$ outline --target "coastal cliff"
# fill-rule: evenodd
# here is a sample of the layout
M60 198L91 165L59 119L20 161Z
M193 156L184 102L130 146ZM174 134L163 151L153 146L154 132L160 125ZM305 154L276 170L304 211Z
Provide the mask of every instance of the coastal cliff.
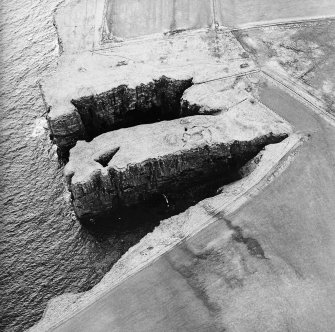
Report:
M134 205L149 199L155 194L163 194L172 190L178 191L191 187L193 183L210 180L216 177L222 177L239 168L254 156L268 144L277 143L286 138L291 131L290 126L270 111L258 104L246 100L229 111L216 116L195 116L174 120L142 125L110 132L99 136L89 143L81 141L71 150L69 162L66 166L65 173L74 208L78 217L92 216L123 207Z
M53 142L57 145L60 151L67 152L74 146L77 140L90 140L98 135L108 131L133 125L177 118L181 116L181 99L185 91L191 86L215 80L256 72L257 68L230 32L217 32L210 31L187 31L172 35L167 35L151 40L143 40L140 47L135 43L125 43L116 48L112 52L106 51L93 52L92 54L84 53L74 55L68 54L62 56L57 72L42 82L42 89L47 110L47 117Z
M74 211L79 218L89 218L125 206L130 208L155 194L164 195L167 189L184 190L184 186L192 187L193 182L221 178L241 167L242 177L222 187L215 196L196 202L181 213L164 220L121 258L99 284L90 291L77 295L65 295L50 302L43 319L32 331L46 330L51 327L60 331L78 329L91 331L97 326L107 329L115 325L121 330L128 326L144 331L170 328L172 322L188 328L195 322L196 328L213 327L220 331L252 328L260 330L307 329L331 321L329 293L329 271L324 248L330 251L331 247L317 244L327 233L315 223L319 215L328 228L332 206L328 201L331 192L328 187L331 158L323 149L332 140L327 137L331 130L307 107L271 84L270 78L262 73L264 68L247 46L248 38L242 47L235 37L239 34L222 26L233 26L240 19L242 27L259 20L271 24L282 17L295 18L305 6L306 13L323 14L333 6L328 0L320 7L313 1L296 1L296 6L287 6L284 0L274 4L260 0L257 7L250 1L209 1L212 12L204 11L204 20L194 15L188 17L201 30L177 29L180 25L159 14L168 22L169 31L163 31L165 20L157 20L158 27L149 19L145 30L133 31L132 21L114 15L133 13L140 19L133 26L140 25L143 18L136 9L139 1L107 1L105 10L100 0L94 11L89 5L82 36L78 37L79 24L73 29L64 26L76 16L74 8L83 13L84 2L79 0L61 13L68 18L62 22L64 45L69 45L69 52L62 55L57 71L42 82L42 87L52 139L60 151L71 154L64 172ZM291 167L290 163L298 153L297 148L308 139L296 164ZM316 138L297 132L297 127L304 132L312 131ZM290 181L278 177L284 170ZM194 308L203 310L206 314L201 317ZM160 32L156 35L144 36L146 32ZM206 2L186 0L184 4ZM322 180L322 190L314 190ZM309 203L314 200L320 211ZM187 314L198 316L192 321ZM216 234L218 224L223 230ZM73 45L69 41L78 38Z

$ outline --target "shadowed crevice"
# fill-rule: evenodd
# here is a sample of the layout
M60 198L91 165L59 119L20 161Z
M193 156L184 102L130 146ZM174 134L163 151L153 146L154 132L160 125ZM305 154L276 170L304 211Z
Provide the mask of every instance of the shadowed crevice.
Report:
M159 121L176 119L182 117L180 107L180 100L185 90L189 88L192 84L192 79L178 80L169 78L163 75L158 79L146 84L141 84L132 89L126 85L121 85L115 88L105 92L72 100L71 102L76 108L83 124L85 140L89 141L101 134L110 131L142 124L153 123Z
M111 150L104 153L105 154L100 155L94 159L95 161L99 163L104 167L108 166L108 164L119 150L120 148L118 147L116 148Z

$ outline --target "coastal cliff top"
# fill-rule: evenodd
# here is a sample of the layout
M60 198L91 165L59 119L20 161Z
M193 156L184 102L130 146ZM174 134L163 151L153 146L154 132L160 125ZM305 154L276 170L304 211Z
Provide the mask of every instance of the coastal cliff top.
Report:
M173 154L196 148L200 145L213 145L225 142L229 146L235 141L250 141L264 135L272 135L287 134L292 132L292 127L284 120L262 105L249 100L245 100L227 112L215 116L211 115L201 115L183 118L170 121L164 121L112 131L101 135L89 142L79 141L70 153L70 159L65 169L66 176L71 177L71 184L87 181L97 172L107 172L109 168L123 169L132 164L139 163L151 158L159 158L165 155ZM103 167L98 161L99 157L111 152L115 152L107 167Z

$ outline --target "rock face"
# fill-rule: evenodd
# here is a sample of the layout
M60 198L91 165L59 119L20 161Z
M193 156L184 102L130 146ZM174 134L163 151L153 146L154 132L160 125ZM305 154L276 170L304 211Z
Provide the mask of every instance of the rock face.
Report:
M215 114L219 112L225 112L246 100L252 98L258 98L258 88L262 81L258 75L253 74L249 75L238 76L226 79L221 79L201 84L196 84L184 91L181 101L181 116L187 116L201 114Z
M291 127L284 121L270 111L257 104L253 104L246 100L228 112L213 116L193 116L180 119L149 124L114 131L99 136L89 143L81 141L70 151L70 160L65 169L68 188L72 195L75 212L79 218L94 216L104 212L110 211L140 203L156 194L162 194L169 189L181 190L197 181L203 181L229 172L232 168L241 166L261 150L265 145L278 142L285 138L291 131Z
M184 91L191 86L191 79L176 80L163 76L146 84L141 84L134 88L125 85L121 85L109 91L99 94L81 98L77 100L72 100L72 104L76 107L84 127L84 137L91 139L104 132L134 125L178 118L180 115L180 99Z
M140 46L134 41L125 43L111 49L101 50L97 52L72 55L63 55L56 72L42 82L42 88L47 111L47 117L53 141L61 150L67 151L74 146L77 140L88 140L107 131L123 127L179 117L180 109L180 100L185 90L192 85L236 75L244 75L250 72L255 72L257 69L252 59L243 57L244 51L231 32L218 32L210 31L192 31L184 32L173 35L165 35L155 39L142 40Z
M71 100L72 109L60 112L53 112L48 118L54 142L61 148L68 149L75 145L76 141L81 139L90 140L98 135L108 131L144 123L151 123L156 121L174 119L180 117L180 99L186 89L192 85L192 79L187 76L181 79L177 79L169 78L163 75L148 81L144 81L135 86L130 85L129 82L124 84L119 84L107 91L95 94L84 95Z
M217 29L217 24L225 26L238 23L245 24L260 20L271 21L283 16L290 17L328 15L334 11L334 0L324 0L321 5L311 0L296 0L293 5L287 6L285 0L275 3L262 0L255 6L251 0L208 1L204 0L158 1L124 1L106 0L86 1L65 1L56 9L54 26L57 28L60 48L63 52L59 65L54 73L42 81L42 86L52 140L61 151L67 152L78 140L91 138L106 131L126 126L131 122L135 124L153 122L150 115L148 121L144 121L144 113L154 113L161 100L153 101L146 100L156 95L157 81L168 85L170 90L177 89L172 94L171 105L175 103L175 99L190 82L196 84L244 74L256 70L257 66L247 54L231 32ZM209 27L205 30L175 31L175 29L195 29ZM156 32L162 33L141 38L131 38L137 36L150 34ZM326 99L331 87L325 82ZM124 118L125 112L130 115L132 119ZM135 95L139 91L141 96L139 101ZM124 108L129 101L130 110ZM149 110L149 104L154 105L153 109ZM138 109L145 111L137 114ZM169 119L173 118L169 112ZM143 11L145 15L139 15Z

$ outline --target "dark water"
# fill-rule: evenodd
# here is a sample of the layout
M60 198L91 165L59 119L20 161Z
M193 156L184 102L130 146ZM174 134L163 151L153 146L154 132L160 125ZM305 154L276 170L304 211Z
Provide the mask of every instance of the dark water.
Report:
M63 293L85 291L96 284L127 249L154 227L148 223L131 232L124 229L119 232L118 237L99 238L92 235L80 226L72 214L62 180L62 169L59 167L55 150L50 144L48 131L43 129L43 104L39 93L38 80L56 68L58 56L58 48L56 35L52 22L52 11L60 1L56 0L32 0L22 1L1 1L1 36L0 40L1 64L1 72L0 167L1 174L0 197L1 224L0 233L0 297L0 331L21 331L33 325L41 316L48 300Z
M112 227L86 228L81 227L72 212L69 202L69 197L64 188L62 173L63 169L59 165L55 149L50 143L48 130L44 128L44 109L37 81L57 68L58 48L56 35L52 22L52 12L59 0L36 0L22 1L1 1L1 76L0 163L1 171L0 202L1 219L0 238L0 293L1 297L0 318L0 331L21 331L27 329L40 319L48 300L63 293L85 291L97 284L104 275L128 248L149 232L164 218L184 208L171 197L168 210L164 199L160 201L161 206L158 210L142 211L135 220L126 213L120 217L125 223L116 224ZM192 203L192 197L188 197L188 203Z

